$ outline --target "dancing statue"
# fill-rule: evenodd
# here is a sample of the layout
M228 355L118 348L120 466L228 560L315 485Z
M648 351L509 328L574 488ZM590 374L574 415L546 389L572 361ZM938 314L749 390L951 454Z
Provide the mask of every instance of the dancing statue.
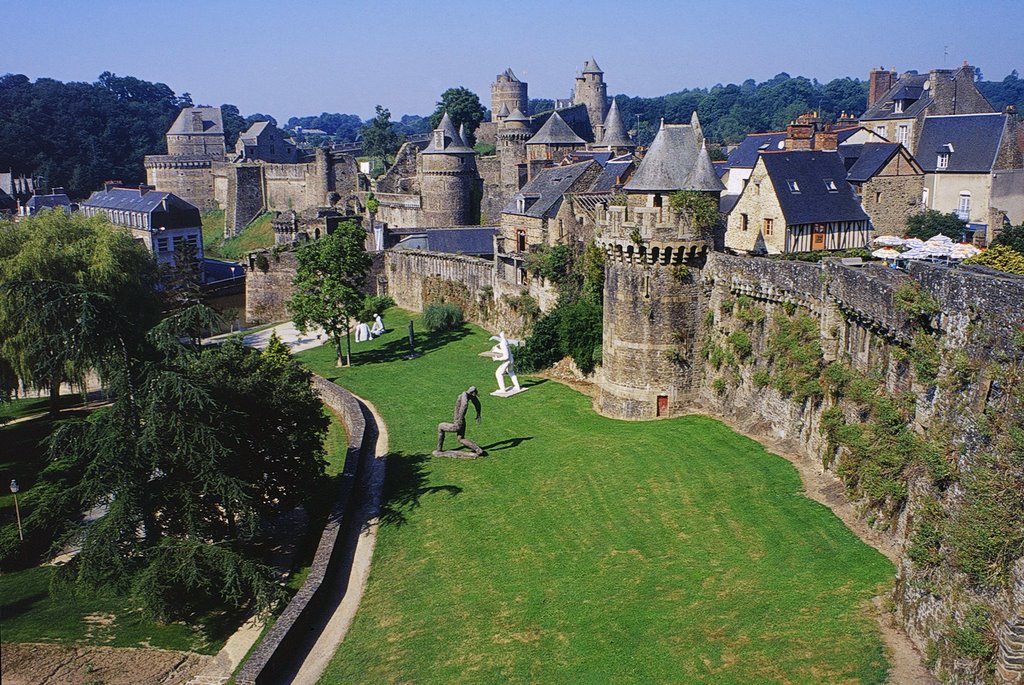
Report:
M496 394L515 394L522 390L515 372L514 361L510 346L503 331L497 336L492 336L490 340L496 340L497 344L491 350L493 359L500 362L495 374L499 388ZM504 380L506 373L512 383L512 388L507 390Z
M385 331L384 325L382 321L381 317L379 313L375 313L373 317L375 321L370 329L370 334L374 337L382 335Z
M463 458L474 458L483 454L483 450L475 443L465 438L465 419L469 403L472 403L476 411L476 422L478 426L481 421L481 406L477 394L476 386L472 386L459 395L455 405L452 423L438 423L437 449L433 452L433 456L445 456ZM457 434L459 443L471 451L444 451L444 438L446 432L453 432Z

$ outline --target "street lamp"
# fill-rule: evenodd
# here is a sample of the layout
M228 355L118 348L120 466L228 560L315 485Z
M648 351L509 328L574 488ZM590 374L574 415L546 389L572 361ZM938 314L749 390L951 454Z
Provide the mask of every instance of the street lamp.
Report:
M17 494L20 490L20 488L16 480L12 479L10 483L10 490L14 496L17 524L20 542L24 540L20 515L20 511L18 503Z

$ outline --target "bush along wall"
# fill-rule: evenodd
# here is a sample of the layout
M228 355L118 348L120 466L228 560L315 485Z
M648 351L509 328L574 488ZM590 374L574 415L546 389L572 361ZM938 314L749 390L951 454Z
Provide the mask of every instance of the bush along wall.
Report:
M1024 324L1015 304L1024 299L1024 279L995 283L990 277L963 270L942 275L926 270L908 275L862 270L853 281L846 266L818 266L817 286L786 271L786 262L759 260L741 265L717 254L704 284L710 307L704 318L702 410L729 415L754 432L773 437L817 460L839 477L870 525L891 539L903 552L892 597L893 610L938 675L956 682L1018 682L1024 662L1021 637L1024 632Z

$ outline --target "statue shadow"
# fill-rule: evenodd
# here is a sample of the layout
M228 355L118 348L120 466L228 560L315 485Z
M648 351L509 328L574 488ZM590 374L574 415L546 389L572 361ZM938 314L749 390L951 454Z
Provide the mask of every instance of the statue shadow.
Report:
M395 336L379 347L361 350L356 347L353 348L353 363L368 364L390 362L403 357L409 353L408 337L406 332L398 329L388 329L383 336ZM472 332L464 325L457 328L445 331L418 331L414 333L415 350L418 355L424 355L467 336Z
M426 495L445 494L449 497L454 497L462 492L462 488L454 485L427 486L426 464L430 457L428 454L408 454L398 452L387 455L387 473L380 518L382 524L400 527L407 522L409 514L419 507L421 498Z
M521 386L525 388L533 388L531 387L542 385L548 382L548 379L538 378L531 378L521 382Z
M517 447L524 442L533 439L532 435L531 436L519 437L502 440L488 445L482 446L482 449L489 451L498 451Z

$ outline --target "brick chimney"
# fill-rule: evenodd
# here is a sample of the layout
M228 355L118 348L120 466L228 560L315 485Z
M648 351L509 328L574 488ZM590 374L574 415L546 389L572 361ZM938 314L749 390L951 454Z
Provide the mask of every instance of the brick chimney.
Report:
M139 189L140 197L143 196L150 191L155 189L155 187L150 185L144 184L140 184Z
M869 75L869 87L867 99L867 106L869 109L897 82L897 74L895 70L887 70L883 67L871 71Z
M825 127L814 136L814 149L825 151L836 151L838 144L838 135L830 125L825 125Z
M109 180L104 183L104 191L108 192L115 188L120 186L121 181L117 180Z
M787 126L787 135L784 147L787 150L809 150L813 149L813 144L814 128L813 124L793 122Z
M191 112L191 130L194 132L202 132L204 131L202 110L198 109L193 109Z

